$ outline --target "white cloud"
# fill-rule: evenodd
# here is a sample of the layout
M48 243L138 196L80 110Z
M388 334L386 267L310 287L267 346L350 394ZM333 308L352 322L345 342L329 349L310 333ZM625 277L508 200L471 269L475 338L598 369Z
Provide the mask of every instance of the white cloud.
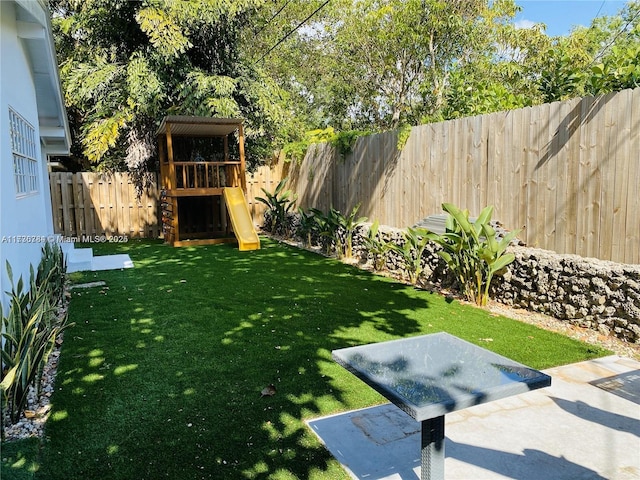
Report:
M515 27L518 29L529 29L535 26L537 23L530 20L524 19L514 22Z

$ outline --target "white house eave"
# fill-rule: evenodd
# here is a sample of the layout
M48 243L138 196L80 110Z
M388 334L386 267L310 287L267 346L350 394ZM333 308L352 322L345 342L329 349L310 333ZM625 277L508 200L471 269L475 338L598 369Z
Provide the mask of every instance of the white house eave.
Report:
M41 141L47 155L69 155L71 142L69 126L62 92L52 31L47 3L41 0L15 0L17 7L17 17L18 35L24 45L29 57L35 86Z

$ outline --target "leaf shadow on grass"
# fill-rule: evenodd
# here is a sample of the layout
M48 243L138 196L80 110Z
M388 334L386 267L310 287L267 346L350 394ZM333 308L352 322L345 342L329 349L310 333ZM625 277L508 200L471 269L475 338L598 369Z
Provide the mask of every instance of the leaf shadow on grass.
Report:
M416 294L414 289L313 254L266 241L259 252L238 252L236 247L228 245L176 249L152 242L135 242L118 246L117 253L131 253L136 269L84 274L81 281L106 280L108 288L74 291L70 312L76 324L66 335L42 460L42 469L37 478L188 478L346 478L346 475L303 423L303 419L381 402L381 398L332 361L331 349L428 332L412 313L430 308L428 295ZM261 399L260 390L269 383L276 385L277 395ZM109 254L114 247L106 244L101 251Z

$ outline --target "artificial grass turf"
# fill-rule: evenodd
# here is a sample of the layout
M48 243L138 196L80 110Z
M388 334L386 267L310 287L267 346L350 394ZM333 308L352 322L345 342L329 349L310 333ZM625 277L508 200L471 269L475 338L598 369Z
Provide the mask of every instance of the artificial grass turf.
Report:
M99 245L95 253L129 253L137 267L120 271L74 274L74 282L106 281L106 287L73 290L69 319L77 324L66 331L52 406L36 479L87 479L310 478L347 479L347 475L303 423L305 419L380 403L386 400L330 359L333 349L415 335L445 331L538 369L592 358L609 353L598 348L405 285L308 252L262 239L262 250L241 253L232 245L174 248L155 242L132 241L122 245ZM276 396L261 398L261 389L272 382L277 388Z
M38 468L37 457L38 459L39 440L33 437L17 441L7 442L3 442L0 448L0 456L1 460L0 471L0 478L3 480L30 480L34 478L34 475Z

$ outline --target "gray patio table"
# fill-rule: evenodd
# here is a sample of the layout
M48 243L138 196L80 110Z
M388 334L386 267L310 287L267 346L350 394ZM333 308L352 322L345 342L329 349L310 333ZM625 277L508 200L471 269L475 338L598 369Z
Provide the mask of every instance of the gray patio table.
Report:
M332 354L335 361L380 393L421 424L421 480L444 480L444 447L445 414L458 410L551 385L551 377L543 373L449 334L444 332L334 350Z

